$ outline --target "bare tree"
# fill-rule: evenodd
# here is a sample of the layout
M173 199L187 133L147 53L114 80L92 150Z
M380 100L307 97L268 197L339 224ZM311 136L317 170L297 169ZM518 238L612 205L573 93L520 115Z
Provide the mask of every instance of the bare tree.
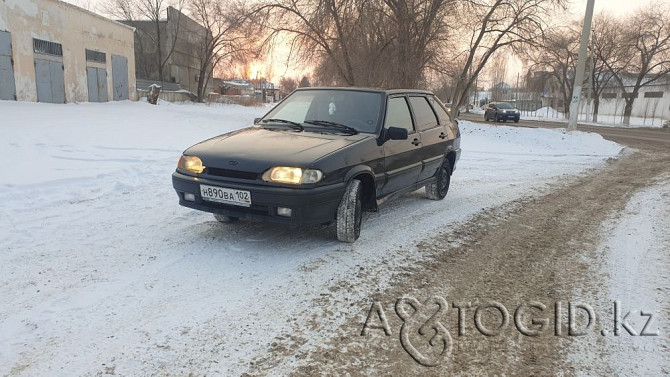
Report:
M473 84L491 58L498 50L506 48L516 48L522 45L534 45L540 43L544 31L548 26L545 20L551 19L552 13L557 9L565 9L566 0L464 0L459 2L458 11L451 15L458 21L461 39L465 48L460 48L461 44L455 44L456 48L454 54L458 56L464 56L452 106L452 112L465 100L469 89Z
M571 25L553 29L545 33L540 44L536 45L524 50L522 54L523 58L531 64L531 70L547 72L556 84L556 86L560 93L563 101L563 112L569 117L569 109L570 99L573 91L580 37L579 25L573 24Z
M213 67L225 60L231 60L251 51L253 30L246 25L248 14L241 1L223 0L191 0L189 6L190 16L205 29L203 30L197 28L190 32L195 34L192 38L197 43L198 70L199 70L196 95L198 102L203 102L206 90L213 71Z
M601 96L604 91L612 85L614 76L619 75L622 65L617 62L618 60L627 59L626 55L628 51L619 44L619 34L618 30L619 24L610 14L602 13L595 17L592 36L591 49L592 59L593 65L591 74L592 76L591 80L593 87L593 121L597 123ZM609 65L613 70L608 69Z
M632 18L619 20L618 25L618 34L621 39L617 41L622 51L619 59L608 59L604 56L599 56L611 73L615 81L623 94L624 104L623 123L629 126L634 102L640 93L640 89L670 75L670 17L670 6L666 3L657 3L638 10Z
M416 87L422 81L426 66L440 55L439 44L448 38L449 32L446 21L449 7L456 0L262 0L256 10L257 14L263 15L264 23L270 32L268 42L281 35L292 35L290 44L295 54L299 55L306 61L317 62L316 77L323 83L393 87Z
M500 101L504 100L506 80L507 80L507 63L508 57L504 54L499 54L493 58L487 68L488 74L491 84L491 101Z
M279 84L281 88L284 93L288 94L294 91L298 86L298 81L296 78L286 77L282 77Z

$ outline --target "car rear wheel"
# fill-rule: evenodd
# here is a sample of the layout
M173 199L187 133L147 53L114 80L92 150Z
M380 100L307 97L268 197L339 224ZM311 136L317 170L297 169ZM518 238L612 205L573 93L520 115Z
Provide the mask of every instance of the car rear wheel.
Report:
M436 182L426 185L426 193L428 198L432 200L441 200L447 195L449 188L450 184L451 170L451 166L449 160L445 159L443 163L440 167L436 174Z
M235 222L239 220L239 218L237 217L228 216L220 214L214 214L215 219L220 222L223 223L231 223Z
M489 119L487 115L486 116L486 112L484 115L484 119L487 123L489 120Z
M344 242L352 243L359 238L362 218L362 200L361 196L362 188L361 181L357 179L353 179L349 183L346 188L342 199L338 207L336 223L337 235L338 240Z

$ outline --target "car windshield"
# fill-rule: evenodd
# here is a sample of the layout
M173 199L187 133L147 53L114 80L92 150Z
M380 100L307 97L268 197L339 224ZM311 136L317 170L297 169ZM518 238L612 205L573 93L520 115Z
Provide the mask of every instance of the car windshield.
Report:
M503 109L513 109L513 106L511 104L503 102L497 104L498 108Z
M261 120L261 124L268 124L276 120L288 121L304 125L305 131L311 131L322 132L326 130L337 132L354 133L346 130L351 128L360 133L376 133L383 93L348 90L318 89L309 89L295 92L271 111Z

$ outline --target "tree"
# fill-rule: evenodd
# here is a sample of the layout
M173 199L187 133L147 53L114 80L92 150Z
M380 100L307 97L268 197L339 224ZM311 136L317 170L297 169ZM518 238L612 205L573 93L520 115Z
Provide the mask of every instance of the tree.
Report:
M442 49L440 43L446 40L450 33L446 23L449 7L456 0L261 0L255 12L262 16L263 23L269 31L268 44L276 38L291 35L290 45L294 53L302 57L304 61L317 62L316 75L321 82L353 86L357 85L391 87L415 87L419 85L429 63L436 60Z
M573 24L571 25L558 28L547 31L542 38L542 43L531 47L525 50L522 56L531 64L531 70L536 71L546 71L556 84L563 100L563 112L569 117L569 107L574 85L574 80L576 69L580 38L579 25Z
M619 20L618 27L620 38L618 44L622 50L620 59L608 60L604 56L600 56L607 68L611 72L615 82L623 93L624 104L624 124L629 125L634 102L638 96L641 88L651 84L670 74L670 18L666 15L670 14L670 5L659 3L639 9L630 20Z
M299 87L303 88L304 87L310 87L311 85L309 78L305 76L303 76L299 83Z
M282 89L284 93L288 94L294 91L298 86L298 80L295 78L286 77L282 77L279 84Z
M593 122L597 122L599 112L600 100L604 90L612 85L614 76L619 75L622 65L616 62L618 60L625 59L626 48L622 49L619 43L619 35L618 31L619 23L607 13L598 14L594 20L590 55L593 66L591 72L591 80L593 87ZM608 65L614 68L613 72L608 68Z
M196 93L198 102L203 102L214 65L218 65L223 61L232 59L250 51L252 31L245 23L249 15L240 1L228 0L192 0L189 4L190 16L206 30L195 28L189 31L191 40L196 42L197 47L198 65L199 74Z
M501 101L506 99L504 97L506 89L505 87L507 78L507 63L508 57L504 54L499 54L492 60L487 69L489 73L490 80L492 84L491 93L491 101Z
M544 31L549 25L544 20L551 19L552 12L558 9L566 9L566 0L465 0L458 2L458 6L453 14L459 25L461 43L454 44L453 55L462 58L463 63L460 67L459 79L456 88L452 108L453 113L465 101L469 90L488 62L496 52L502 49L518 49L522 46L535 45L541 42Z

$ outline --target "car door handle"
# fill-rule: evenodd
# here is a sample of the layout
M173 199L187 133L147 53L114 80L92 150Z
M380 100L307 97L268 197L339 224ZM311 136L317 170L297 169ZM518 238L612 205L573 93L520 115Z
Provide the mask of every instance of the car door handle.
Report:
M414 139L412 142L413 145L417 146L421 143L419 139Z
M439 136L440 139L445 139L447 136L443 131Z

